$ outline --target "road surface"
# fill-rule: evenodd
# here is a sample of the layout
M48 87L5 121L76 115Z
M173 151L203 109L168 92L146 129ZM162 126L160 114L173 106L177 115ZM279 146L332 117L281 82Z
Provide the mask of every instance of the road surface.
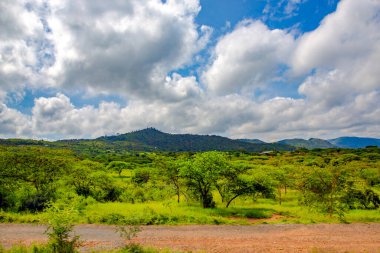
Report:
M244 226L238 225L199 225L177 226L143 226L141 231L133 242L161 249L170 249L182 251L203 252L313 252L357 252L380 253L380 224L319 224L311 225L293 224L259 225ZM115 226L97 225L77 225L74 232L79 235L83 244L82 251L86 251L106 249L121 247L124 242L115 231ZM47 226L26 224L0 224L0 243L6 247L16 244L44 243L48 240L44 232Z

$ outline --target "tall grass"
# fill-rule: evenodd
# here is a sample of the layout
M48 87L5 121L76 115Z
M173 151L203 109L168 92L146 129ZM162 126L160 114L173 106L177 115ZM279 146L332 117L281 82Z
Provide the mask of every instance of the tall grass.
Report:
M270 199L265 199L239 198L231 204L229 208L225 208L223 204L218 201L217 208L209 209L204 209L197 203L189 203L185 202L177 203L174 199L160 202L130 203L111 202L105 203L101 203L93 201L89 201L74 220L80 224L94 224L145 225L212 224L236 224L285 223L300 223L304 224L321 223L338 223L342 221L337 217L329 217L325 214L307 207L299 205L297 192L289 191L284 197L281 206L276 200ZM11 213L0 211L0 222L33 223L43 223L46 219L46 213ZM380 214L379 210L349 210L345 216L345 222L380 222ZM275 214L276 219L269 219Z

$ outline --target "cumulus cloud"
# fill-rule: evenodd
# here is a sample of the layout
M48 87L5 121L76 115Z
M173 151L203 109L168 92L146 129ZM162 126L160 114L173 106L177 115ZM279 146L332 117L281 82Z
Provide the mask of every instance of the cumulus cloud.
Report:
M355 135L380 137L380 77L378 73L380 66L380 2L376 0L341 0L335 12L326 17L318 28L295 39L288 31L276 29L271 30L261 21L245 20L217 41L207 65L198 76L179 74L182 67L192 63L197 54L208 42L212 28L198 26L193 20L200 10L199 0L100 1L53 0L46 2L46 13L42 14L34 6L43 6L45 1L34 0L27 9L21 2L1 1L0 22L14 25L0 30L0 98L5 97L10 91L23 89L25 81L55 88L62 91L54 96L36 98L30 115L24 114L4 104L0 103L0 136L19 136L59 138L84 138L125 132L151 126L170 132L183 133L221 134L232 137L262 138L268 140L297 137L335 137L339 135ZM76 107L70 98L70 90L81 90L94 93L122 94L128 98L126 107L114 102L102 102ZM280 79L286 85L293 76L297 81L299 97L294 98L269 94L263 99L250 95L258 88L264 90ZM41 42L52 43L46 47L54 56L50 62L41 62ZM28 16L31 22L15 18L17 13ZM302 1L287 1L297 7Z
M175 94L176 89L166 90L172 86L164 84L168 72L178 69L187 64L191 64L194 54L203 48L208 40L211 30L206 27L198 27L194 21L194 17L199 13L200 7L198 0L171 0L163 2L159 0L100 1L87 0L79 2L72 0L50 1L51 15L46 19L52 31L49 38L54 42L56 62L52 67L46 69L45 73L51 78L51 82L69 89L76 88L89 89L96 92L119 93L132 97L147 98L165 98L170 95L182 97L184 93L192 93L193 87L188 91L183 91L184 86L180 89L180 94Z
M292 67L294 72L297 74L305 73L315 68L331 69L338 68L360 68L365 63L371 60L377 63L373 67L366 65L365 67L375 68L379 66L379 53L380 31L379 33L380 18L379 14L380 10L380 2L376 0L365 0L361 1L351 0L346 0L339 3L335 12L325 17L320 26L315 30L300 37L294 54Z
M29 82L33 82L36 78L33 67L37 64L37 58L35 53L36 49L33 40L37 38L41 33L43 28L38 16L34 13L26 9L23 2L19 1L4 0L0 2L0 87L0 93L3 93L11 91L17 92Z
M30 119L26 116L16 110L9 108L4 104L0 103L0 136L5 137L12 137L16 136L20 137L25 136L30 136Z
M275 78L282 64L286 64L293 47L293 37L282 30L270 30L266 25L259 21L246 20L242 22L230 33L221 38L217 43L211 64L203 74L203 80L209 90L218 94L223 94L242 91L243 89L252 91L256 87L263 86Z

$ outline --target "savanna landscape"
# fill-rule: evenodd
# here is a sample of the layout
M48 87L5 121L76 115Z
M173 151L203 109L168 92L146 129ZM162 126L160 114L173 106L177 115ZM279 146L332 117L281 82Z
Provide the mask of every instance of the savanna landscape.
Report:
M316 229L326 236L332 237L346 232L352 237L357 235L357 231L363 230L364 239L372 238L371 243L356 245L354 250L377 250L379 246L378 236L380 217L380 148L374 146L358 149L331 148L327 149L310 149L300 148L288 151L255 152L239 151L167 152L117 151L104 148L95 140L85 140L87 146L78 145L79 140L64 148L45 143L25 145L25 141L13 140L12 144L0 145L1 183L0 199L1 208L0 217L3 234L0 238L2 244L6 245L5 252L21 250L9 246L17 247L14 242L35 243L49 243L50 247L68 247L72 250L89 248L95 251L104 246L112 250L112 246L128 251L155 251L143 247L160 247L166 250L209 250L216 246L216 251L234 251L233 245L238 245L235 251L254 249L268 250L274 237L279 236L279 241L293 233L300 233L298 243L290 244L290 249L296 249L298 245L301 251L324 249L346 249L347 243L324 245L317 241L306 243L301 236L316 236L310 230ZM40 236L30 236L24 231L17 240L7 237L7 233L19 234L11 231L26 228L39 230ZM251 241L244 242L244 238L253 234L268 234L271 240L260 239L262 244L254 247ZM139 138L149 135L151 141L162 134L153 128L130 133ZM84 231L99 228L100 239L92 244L81 239L93 240ZM44 228L32 226L11 227L15 224L47 224ZM83 236L75 237L73 233L77 228ZM33 246L42 251L44 246ZM112 225L112 230L102 225ZM223 245L222 238L228 242ZM344 231L345 225L350 231ZM111 239L102 242L105 237ZM205 234L199 238L194 236Z
M119 253L203 252L226 253L255 252L354 253L380 253L380 0L45 0L0 0L0 253L59 253L98 252Z

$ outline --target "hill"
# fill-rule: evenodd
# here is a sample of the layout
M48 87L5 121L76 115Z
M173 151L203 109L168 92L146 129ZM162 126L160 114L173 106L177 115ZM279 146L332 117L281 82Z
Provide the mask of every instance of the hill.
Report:
M267 143L258 139L235 139L238 141L251 143L260 144L264 144Z
M252 143L229 139L229 138L213 135L176 134L171 134L165 133L153 128L145 129L115 136L105 136L97 138L96 140L108 143L117 142L122 142L135 143L136 145L143 146L151 150L170 151L206 151L213 150L224 151L243 150L251 152L259 152L267 150L276 150L280 151L293 150L294 148L290 146L282 144L256 143Z
M128 133L111 136L104 136L94 139L74 139L68 140L48 141L28 139L0 139L0 145L25 146L46 146L70 149L79 152L91 153L93 154L107 152L140 151L170 151L174 152L181 151L207 151L211 150L226 151L238 151L259 152L272 150L281 151L290 151L296 148L305 148L309 149L322 148L363 148L367 146L376 146L380 147L380 139L372 138L350 137L343 137L327 140L312 138L307 140L303 139L286 139L273 143L267 143L257 139L237 139L235 140L215 135L177 134L171 134L162 132L154 128L149 128L141 130L135 131Z
M277 142L277 143L284 144L292 146L299 148L313 149L320 148L336 148L336 146L332 144L328 141L321 139L313 138L311 138L307 140L303 139L285 139Z
M367 146L375 146L380 147L380 139L374 138L353 137L352 137L341 137L339 138L327 140L331 143L338 147L345 148L363 148Z

